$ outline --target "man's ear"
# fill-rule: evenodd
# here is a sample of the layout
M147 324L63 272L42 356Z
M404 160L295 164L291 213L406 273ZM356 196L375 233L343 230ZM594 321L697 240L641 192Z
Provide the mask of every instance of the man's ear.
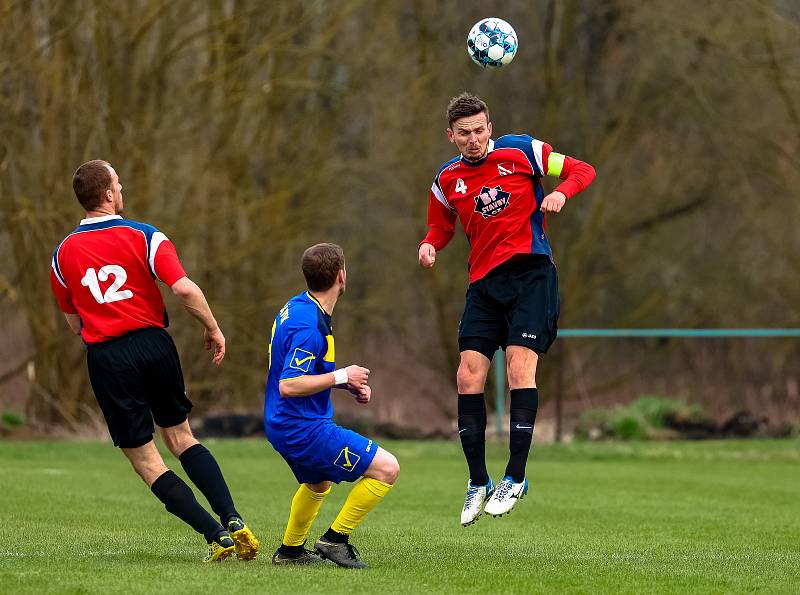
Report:
M455 142L454 138L454 134L451 128L449 126L446 130L446 132L449 142L453 143Z

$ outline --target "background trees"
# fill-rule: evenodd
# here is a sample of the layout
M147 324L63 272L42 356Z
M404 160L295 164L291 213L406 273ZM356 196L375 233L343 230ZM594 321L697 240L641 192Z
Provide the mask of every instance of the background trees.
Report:
M562 326L797 326L800 322L800 236L796 229L800 207L800 55L796 44L800 14L791 3L748 0L721 3L548 0L510 2L502 15L517 28L521 47L513 65L498 72L481 71L467 59L463 42L469 27L486 13L484 3L325 1L36 1L0 3L0 408L24 409L35 423L77 429L96 417L83 366L83 348L69 334L49 293L47 265L56 244L82 214L70 191L71 172L86 159L101 157L113 162L125 187L126 215L155 224L174 240L190 274L206 291L231 345L224 367L213 370L199 347L199 330L167 299L192 396L201 408L259 408L266 363L266 337L275 311L303 285L297 267L300 250L317 241L341 242L349 259L349 291L335 318L340 357L375 369L374 418L404 424L446 425L452 405L455 335L466 279L466 242L458 235L432 272L416 266L416 242L424 235L427 191L437 166L454 154L444 137L444 107L451 96L468 88L488 101L496 133L527 132L597 166L598 180L548 224L561 276L564 303ZM797 341L702 342L561 342L542 367L545 397L559 390L574 408L654 390L705 402L716 412L746 405L800 417Z

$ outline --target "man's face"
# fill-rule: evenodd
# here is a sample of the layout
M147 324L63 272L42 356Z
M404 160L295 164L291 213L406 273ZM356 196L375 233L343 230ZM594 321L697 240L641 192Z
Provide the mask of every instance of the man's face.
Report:
M471 161L476 161L487 155L488 143L492 133L492 123L487 121L485 111L478 114L457 119L452 124L447 130L448 139L457 146L464 158Z
M114 212L118 214L122 213L124 208L122 193L122 187L117 174L111 166L107 166L111 174L112 180L111 187L109 191L113 202Z

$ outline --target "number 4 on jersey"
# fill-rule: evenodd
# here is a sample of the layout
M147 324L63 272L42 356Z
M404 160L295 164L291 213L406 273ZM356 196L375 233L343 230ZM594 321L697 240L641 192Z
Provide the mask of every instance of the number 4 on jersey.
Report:
M98 272L93 268L88 268L84 276L81 281L82 285L88 287L94 298L99 304L110 303L131 298L133 297L133 292L129 290L118 291L127 279L127 273L124 268L118 265L104 265ZM109 275L113 275L115 279L113 283L102 294L99 282L104 282L108 280Z
M455 191L462 194L466 194L467 190L467 187L463 179L459 178L456 180Z

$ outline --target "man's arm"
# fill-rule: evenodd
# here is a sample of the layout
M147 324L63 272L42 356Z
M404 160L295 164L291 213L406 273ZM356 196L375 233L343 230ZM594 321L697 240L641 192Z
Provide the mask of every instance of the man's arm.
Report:
M65 318L69 326L73 333L77 335L81 335L81 320L78 314L72 313L64 313Z
M317 375L305 375L293 378L282 379L279 384L279 390L282 397L289 397L308 396L342 384L350 385L362 394L365 394L364 387L368 388L367 383L370 371L366 368L356 365L352 365L338 371Z
M171 285L172 292L180 299L184 308L204 325L204 345L206 350L213 351L212 362L219 365L225 355L225 339L212 313L202 290L192 281L188 277L184 276Z
M560 212L564 205L566 200L585 189L594 179L596 175L595 169L589 164L569 156L554 152L551 146L545 143L542 148L542 158L546 175L560 178L564 181L556 187L553 192L544 197L540 209L544 212Z
M432 188L429 200L428 217L429 230L426 236L420 243L418 247L418 258L421 265L427 268L432 267L435 263L436 251L444 248L450 241L454 234L457 215L443 203L445 199L435 183Z

